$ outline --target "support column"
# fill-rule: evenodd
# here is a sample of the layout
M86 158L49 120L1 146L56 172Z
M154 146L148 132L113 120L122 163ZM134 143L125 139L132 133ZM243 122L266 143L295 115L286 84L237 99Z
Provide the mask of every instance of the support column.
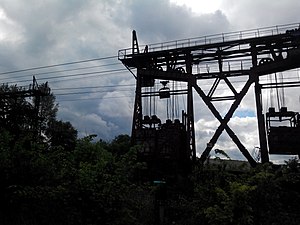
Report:
M259 76L256 74L252 74L252 76L255 76L255 93L256 109L258 126L259 138L260 146L261 158L261 162L264 163L269 162L269 157L268 153L266 129L265 124L265 119L263 113L262 101L261 86L259 83ZM256 47L255 45L250 47L252 47L252 53L251 51L252 57L252 63L253 67L257 67L257 56Z
M264 163L269 162L269 158L267 144L266 133L265 120L263 113L262 103L261 88L260 84L259 83L259 78L257 78L255 82L255 90L256 108L258 125L259 137L261 156L261 162Z
M136 131L140 129L141 129L142 113L142 108L141 89L141 75L139 74L139 70L137 70L136 83L135 101L134 108L133 116L132 127L131 139L133 144L135 144L134 141L136 137Z
M195 137L194 118L193 99L193 92L192 85L190 79L188 79L188 83L187 106L187 130L189 146L188 146L191 152L191 157L194 162L196 161L196 154ZM190 53L188 53L186 57L186 71L191 77L192 75L192 57Z

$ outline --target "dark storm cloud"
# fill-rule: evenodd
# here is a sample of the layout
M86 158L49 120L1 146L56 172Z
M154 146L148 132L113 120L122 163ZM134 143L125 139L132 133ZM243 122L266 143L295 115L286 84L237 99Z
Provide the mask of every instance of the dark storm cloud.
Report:
M14 32L20 36L18 42L13 44L19 48L16 48L14 54L23 54L24 58L23 62L20 66L26 66L56 63L56 62L73 61L77 59L98 57L100 55L107 55L116 54L117 49L120 48L115 41L121 33L116 36L117 25L112 22L112 13L107 9L110 9L105 1L84 1L80 0L60 1L41 1L37 0L21 1L10 1L4 0L0 2L0 6L10 20L13 21L16 27Z
M30 57L39 57L48 55L52 49L57 49L63 46L65 34L71 28L65 25L70 21L75 21L82 9L83 1L35 1L1 1L1 6L9 18L10 18L17 24L22 33L22 39L19 44L19 50L22 50L24 55L25 54Z

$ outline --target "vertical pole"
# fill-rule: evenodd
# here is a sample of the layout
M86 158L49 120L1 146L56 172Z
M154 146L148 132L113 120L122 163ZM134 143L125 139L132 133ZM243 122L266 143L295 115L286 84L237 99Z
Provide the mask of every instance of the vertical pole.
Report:
M135 100L133 117L132 126L131 140L132 144L136 144L137 129L138 130L142 129L141 128L142 116L142 108L141 89L141 77L139 73L139 68L137 68L136 83L136 87ZM137 37L136 32L137 31L133 30L132 35L132 54L139 53L139 49Z
M257 78L255 82L255 93L256 103L257 115L258 123L259 135L261 154L261 159L262 163L264 163L269 162L269 158L268 151L266 135L265 120L263 113L262 102L261 87L259 83L259 78Z
M42 94L40 90L39 89L37 81L35 77L36 76L33 76L33 80L32 89L30 94L34 97L34 117L32 123L32 129L35 135L38 137L40 133L40 129L39 125L40 119L40 108L41 94Z
M262 101L261 86L259 83L259 76L256 74L252 74L250 75L255 76L255 96L256 104L257 118L258 124L259 138L261 154L261 159L262 163L270 162L269 161L269 157L268 152L267 141L266 137L267 137L266 133L265 120L263 113ZM256 47L255 45L250 47L252 47L252 63L253 67L257 67L257 56Z
M135 53L139 54L139 47L137 37L136 32L137 31L133 30L132 35L132 54L137 54Z
M141 78L139 74L139 69L137 70L136 83L135 101L134 108L133 119L132 124L132 128L131 139L133 144L135 144L136 134L137 130L141 129L142 113L142 106L141 87Z
M188 135L189 147L192 160L194 163L196 160L196 155L195 138L194 119L193 99L193 93L192 84L190 80L188 80L188 85L187 104L187 131ZM190 75L192 75L192 58L191 53L189 53L187 54L186 63L186 72Z

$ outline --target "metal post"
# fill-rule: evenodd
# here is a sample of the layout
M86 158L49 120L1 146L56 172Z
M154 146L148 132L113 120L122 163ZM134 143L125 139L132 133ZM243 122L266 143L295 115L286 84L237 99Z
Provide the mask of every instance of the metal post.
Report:
M269 162L269 158L268 151L266 135L265 121L263 113L262 100L261 90L261 86L259 83L259 78L260 77L255 74L251 74L255 76L255 93L256 109L258 125L259 137L260 146L261 154L261 162L264 163ZM251 54L252 54L252 63L253 67L257 67L257 58L256 47L257 46L253 45Z
M261 159L262 163L270 162L269 161L269 157L268 152L266 135L265 120L263 113L262 105L261 92L261 87L259 83L259 77L255 82L255 95L256 103L257 117L258 123L259 137L261 153Z
M132 35L132 54L139 54L139 47L137 37L136 32L137 31L133 30Z
M192 85L190 80L190 78L188 82L187 107L187 130L189 146L191 153L191 157L194 162L196 161L196 155L195 138L194 119L193 99L193 92ZM192 64L191 57L192 57L190 53L188 53L186 57L186 72L190 75L192 76Z
M141 75L139 75L139 69L137 70L136 83L136 87L135 100L133 116L132 127L132 135L131 133L132 142L135 142L132 140L135 140L136 136L136 131L140 129L141 129L142 111L142 107L141 88Z

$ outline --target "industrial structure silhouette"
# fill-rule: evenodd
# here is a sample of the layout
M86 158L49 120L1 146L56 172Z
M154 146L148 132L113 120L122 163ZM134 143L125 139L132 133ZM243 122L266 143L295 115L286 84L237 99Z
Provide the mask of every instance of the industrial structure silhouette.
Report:
M206 160L221 134L225 130L241 152L251 165L255 166L258 162L249 152L228 124L236 110L252 86L254 86L255 99L260 145L260 157L262 163L269 162L269 154L278 154L295 155L300 154L300 117L298 112L290 111L282 104L276 108L271 106L267 113L263 114L262 97L262 88L283 88L300 86L300 81L283 82L277 79L277 73L300 67L300 34L299 23L286 25L221 34L148 45L139 47L136 31L133 31L131 48L119 50L118 58L136 78L136 90L132 130L132 141L143 146L140 155L151 167L163 170L167 167L183 172L191 160L196 161L193 93L198 94L211 112L220 123L207 145L203 147L203 151L200 159L202 163ZM156 114L159 100L169 99L166 121L162 123L161 116ZM213 103L216 101L231 101L232 103L226 115L222 116ZM176 101L172 97L181 95L185 97L186 106L179 110ZM236 78L244 78L243 86L239 89L233 85ZM260 78L266 75L272 76L274 82L260 83ZM209 91L204 92L203 83L210 83ZM227 91L220 91L220 86L227 87ZM177 115L182 109L182 116ZM158 90L157 85L162 86Z

